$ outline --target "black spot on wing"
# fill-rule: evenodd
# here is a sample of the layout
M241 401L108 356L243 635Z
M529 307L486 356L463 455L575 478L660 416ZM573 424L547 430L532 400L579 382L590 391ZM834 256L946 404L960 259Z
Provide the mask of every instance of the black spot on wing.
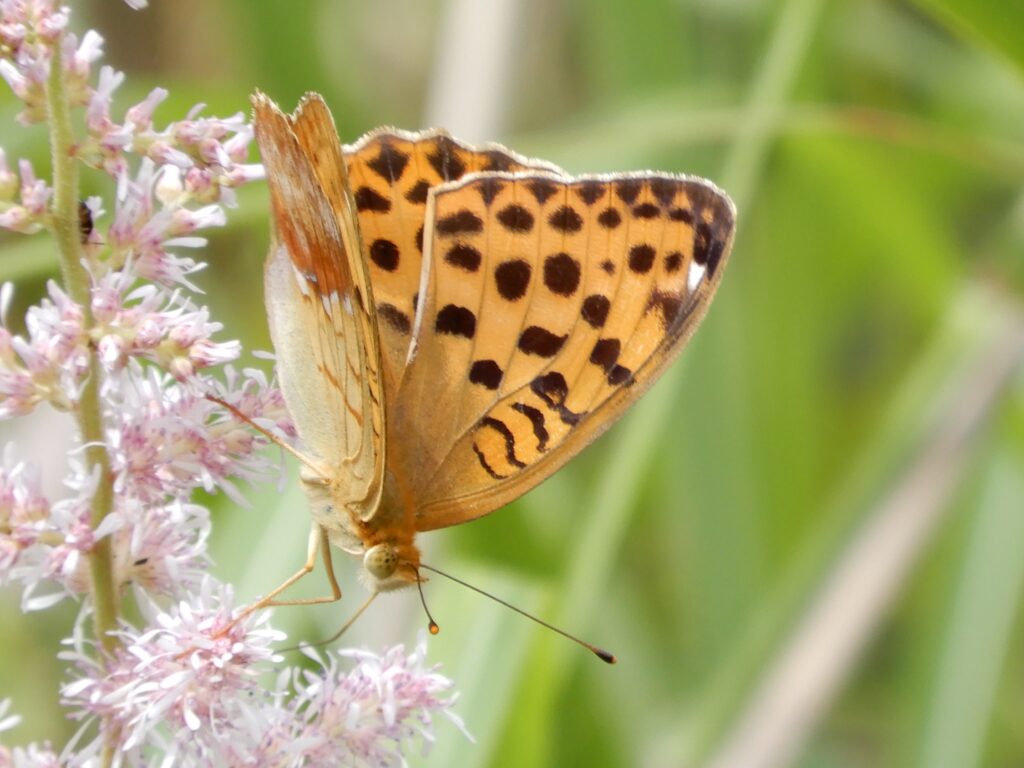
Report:
M464 243L458 242L445 254L445 260L448 264L469 272L476 272L479 268L482 261L482 256L479 250L474 247Z
M530 231L534 225L534 216L524 207L516 203L512 203L504 207L497 215L499 222L508 230L517 233L525 233Z
M575 187L575 191L580 198L586 205L591 206L600 199L605 196L607 188L606 183L594 180L589 180L578 183Z
M601 328L606 322L610 307L610 302L608 298L599 294L593 294L584 299L581 309L581 316L592 328Z
M366 186L362 186L355 191L354 196L357 209L359 212L370 211L377 213L385 213L391 211L391 201L380 194L371 188Z
M567 253L557 253L546 258L544 265L544 283L552 292L562 296L572 296L579 286L581 275L581 268L579 262Z
M617 195L622 201L628 205L633 205L639 195L642 185L641 179L621 179L615 182L615 190Z
M482 231L483 225L482 220L474 213L468 209L463 209L443 217L436 222L436 231L443 236L477 233Z
M688 209L679 207L677 207L670 209L668 216L672 221L681 222L689 224L692 224L693 220L692 212Z
M653 203L645 202L636 206L632 209L632 213L635 218L642 219L651 219L656 218L660 215L661 211L659 207Z
M610 207L601 212L598 217L598 221L601 226L607 229L616 229L621 223L621 216L616 209Z
M542 205L559 190L559 185L548 179L532 179L527 182L526 186L538 203Z
M499 193L504 189L505 183L499 179L494 177L480 178L474 185L480 195L486 206L490 206Z
M430 183L424 179L420 179L411 187L405 195L406 200L411 203L418 204L424 204L427 199L428 193L430 189Z
M529 326L522 333L518 341L518 349L524 353L546 358L550 358L557 354L567 340L568 335L557 335L546 329L539 326Z
M580 231L583 225L582 217L570 206L566 205L560 207L551 213L548 218L548 222L551 227L557 230L567 233L574 233Z
M531 390L549 405L553 406L563 404L568 395L568 386L563 374L553 371L536 378L531 382Z
M632 271L639 274L643 274L649 272L654 263L656 253L654 248L649 244L641 243L631 247L629 252L628 261L629 266Z
M657 311L660 315L660 320L663 330L668 331L673 328L680 313L683 303L682 295L676 293L653 290L645 311Z
M368 167L384 180L392 184L398 181L403 174L409 160L409 155L399 150L390 141L382 140L380 146L380 151L377 157L367 163Z
M495 270L495 279L500 296L509 301L516 301L524 296L529 285L532 269L529 263L521 259L512 259L499 264Z
M621 342L618 339L610 338L606 339L600 339L595 343L588 361L600 367L604 370L606 374L610 372L617 363L621 350Z
M470 339L474 338L476 327L476 316L467 308L449 304L444 307L438 312L435 323L435 332L463 337Z
M661 177L650 179L649 184L651 191L654 196L662 206L668 206L674 198L679 188L679 182L672 179Z
M394 242L381 238L373 241L369 248L371 260L380 268L386 271L391 272L395 271L399 265L400 257L400 253L398 248Z
M402 334L407 335L411 333L411 322L408 315L389 303L379 303L376 308L378 317L382 319L388 326Z
M614 365L607 375L607 379L608 383L614 386L623 385L631 385L634 380L632 371L625 367L620 365Z
M500 384L503 377L503 371L496 361L487 359L474 361L470 369L469 380L473 383L481 385L490 390L496 390Z
M461 158L461 152L455 141L446 136L439 136L434 141L434 146L427 154L427 161L435 171L443 180L448 181L459 179L466 172L466 164Z

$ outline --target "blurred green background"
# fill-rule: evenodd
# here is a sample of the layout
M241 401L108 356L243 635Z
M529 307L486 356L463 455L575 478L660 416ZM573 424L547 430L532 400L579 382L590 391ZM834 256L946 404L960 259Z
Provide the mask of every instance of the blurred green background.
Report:
M1024 766L1024 376L1024 5L996 0L778 0L395 0L285 3L268 0L158 0L139 14L112 0L74 3L76 28L95 27L107 40L107 62L129 74L118 104L134 103L156 84L172 90L156 122L178 118L197 100L219 115L247 108L248 94L257 86L288 107L307 89L323 92L347 141L382 123L413 129L440 123L468 141L495 140L578 173L653 168L706 175L733 194L741 222L728 272L703 329L663 381L608 435L529 496L479 522L421 537L427 560L618 653L613 668L499 606L437 578L426 592L442 631L428 653L456 683L473 744L442 722L427 766ZM261 486L249 511L213 497L215 570L249 600L295 569L303 556L308 512L294 486L280 497ZM200 282L215 316L249 349L269 348L261 297L261 268L268 228L265 190L245 189L226 229L214 235ZM27 719L16 739L65 739L72 730L55 701L61 667L52 659L71 612L19 617L15 594L2 601L0 690ZM425 622L414 592L379 599L346 643L412 643ZM35 301L56 266L45 238L0 240L0 276L18 281L20 302ZM275 618L294 638L317 639L335 629L361 600L351 562L338 572L348 595L340 606L280 609ZM13 102L0 99L4 148L45 162L44 134L12 128ZM322 574L303 583L295 595L323 593Z

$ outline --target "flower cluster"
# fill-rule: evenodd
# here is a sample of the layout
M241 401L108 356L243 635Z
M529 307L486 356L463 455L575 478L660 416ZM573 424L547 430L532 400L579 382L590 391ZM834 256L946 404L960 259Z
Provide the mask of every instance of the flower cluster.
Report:
M458 697L446 694L452 683L425 664L425 634L412 654L397 646L380 655L360 650L320 656L308 650L320 670L287 669L278 676L274 691L265 691L254 674L267 662L281 661L271 647L285 636L269 627L264 616L233 621L231 590L206 578L191 598L164 612L149 603L150 629L139 631L127 626L118 634L123 642L113 660L101 668L87 642L79 636L71 638L72 649L61 655L78 669L78 680L63 686L62 698L76 719L101 723L96 738L76 751L79 759L94 757L103 742L103 728L118 732L125 755L143 764L155 747L170 764L215 766L226 765L291 766L344 764L376 767L400 764L405 749L419 740L426 746L433 740L432 712L442 715L465 733L461 719L451 710ZM339 655L357 662L349 671L341 668Z
M450 710L457 697L441 695L452 686L449 680L425 665L426 635L422 633L416 649L408 655L400 645L380 656L364 651L343 651L339 655L356 661L354 669L346 673L340 671L338 659L330 655L326 661L311 653L322 669L318 672L299 671L294 682L296 693L289 706L294 716L287 719L291 742L303 744L308 765L332 764L332 755L350 755L353 763L371 766L395 765L395 754L420 736L427 745L432 739L431 711L443 714L470 739L461 719ZM274 741L283 743L278 735Z
M91 94L86 115L87 138L77 147L77 155L89 166L102 169L118 180L124 177L127 167L126 152L140 156L173 170L177 183L176 198L201 202L234 202L231 190L261 175L261 167L245 164L253 134L241 112L227 119L199 117L204 105L196 105L183 120L171 123L160 131L153 126L154 111L168 96L166 89L156 88L141 102L127 109L122 122L115 122L110 113L113 93L123 81L123 75L108 67L102 67L97 88Z
M242 352L239 342L219 339L223 328L196 299L194 276L204 266L189 254L207 244L200 231L223 225L236 188L263 175L260 165L247 163L253 131L241 114L224 119L201 116L201 106L159 128L154 115L168 93L159 88L120 115L113 114L113 94L125 77L106 65L94 73L104 40L91 30L78 39L69 29L71 11L54 0L0 0L0 73L22 104L21 123L52 123L53 102L82 111L82 136L51 134L52 154L106 175L113 196L83 200L71 211L58 166L49 184L24 160L11 165L0 147L0 228L27 235L53 230L67 283L48 282L45 296L26 312L21 333L9 321L13 286L0 284L0 420L25 416L46 405L74 419L78 445L64 460L64 494L45 493L39 468L21 459L13 442L0 451L0 585L21 589L23 611L42 610L70 597L80 602L81 610L61 657L70 667L60 700L82 729L59 754L46 744L0 749L0 766L197 765L398 765L412 740L432 740L431 714L442 714L461 728L447 680L425 664L423 642L409 655L399 647L378 656L360 651L318 658L319 673L284 668L269 691L259 679L282 661L271 649L284 636L270 627L268 611L251 613L235 605L232 590L209 574L210 513L192 499L198 489L245 503L242 485L272 480L280 470L263 452L269 435L295 438L281 394L260 370L234 367ZM133 598L142 620L132 624L115 611L102 620L100 606ZM17 726L9 699L0 701L0 733ZM107 577L96 580L98 558ZM80 235L69 242L69 222ZM344 656L355 668L342 670Z

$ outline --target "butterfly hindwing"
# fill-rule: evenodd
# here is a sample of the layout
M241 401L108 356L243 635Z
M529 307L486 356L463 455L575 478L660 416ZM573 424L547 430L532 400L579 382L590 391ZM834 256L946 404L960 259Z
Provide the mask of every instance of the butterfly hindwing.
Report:
M403 440L392 462L416 498L416 529L428 530L470 520L502 506L542 481L609 426L648 388L685 343L702 318L718 284L731 244L735 216L731 201L711 184L696 178L649 174L574 179L545 173L481 173L437 188L430 194L425 256L429 261L421 291L413 355L396 400L395 431Z

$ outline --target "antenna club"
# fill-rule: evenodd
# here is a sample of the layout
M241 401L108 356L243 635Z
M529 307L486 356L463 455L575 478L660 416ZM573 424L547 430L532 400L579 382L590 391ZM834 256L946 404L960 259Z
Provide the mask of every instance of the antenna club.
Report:
M428 623L428 629L431 635L435 636L440 633L440 628L438 624L432 620Z

